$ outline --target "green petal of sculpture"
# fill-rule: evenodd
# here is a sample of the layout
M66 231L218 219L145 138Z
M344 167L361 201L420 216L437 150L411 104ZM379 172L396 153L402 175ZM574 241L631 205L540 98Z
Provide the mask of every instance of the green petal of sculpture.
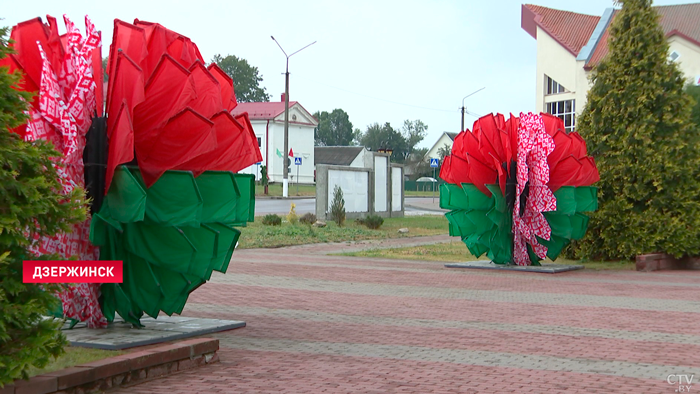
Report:
M147 190L138 169L119 166L115 172L113 183L98 214L94 216L91 229L91 242L100 246L102 260L122 260L124 265L124 282L120 284L102 284L101 306L108 321L113 321L116 312L132 324L140 326L139 319L145 314L156 318L161 311L169 315L181 312L190 293L211 277L213 270L225 273L241 232L232 226L243 226L254 217L254 175L211 171L203 172L196 179L190 171L168 171Z

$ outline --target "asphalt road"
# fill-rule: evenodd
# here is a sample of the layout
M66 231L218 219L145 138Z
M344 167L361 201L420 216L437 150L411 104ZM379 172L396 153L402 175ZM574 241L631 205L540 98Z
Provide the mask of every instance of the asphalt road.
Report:
M286 214L290 211L291 203L296 205L295 210L298 215L302 215L306 213L315 213L315 198L297 199L282 199L260 198L256 198L255 205L255 211L256 215L263 215L272 213L279 214Z
M302 215L306 213L315 213L315 198L283 199L261 198L257 198L255 204L255 209L256 215L264 215L272 213L279 214L287 214L290 209L291 203L295 203L295 210L298 215ZM438 198L413 197L409 197L405 199L405 214L408 216L430 214L435 214L440 212L438 204Z

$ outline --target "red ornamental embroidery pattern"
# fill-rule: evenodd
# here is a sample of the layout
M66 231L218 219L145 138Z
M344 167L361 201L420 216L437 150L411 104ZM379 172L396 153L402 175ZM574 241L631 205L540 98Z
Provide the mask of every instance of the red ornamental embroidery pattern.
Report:
M52 64L51 60L56 58L57 53L50 43L45 49L38 40L36 43L42 64L40 79L38 108L30 106L29 113L30 117L24 137L28 141L42 139L50 141L62 155L55 164L62 188L62 194L69 194L77 187L84 187L84 168L82 153L85 147L85 136L90 126L92 115L96 108L95 84L92 68L92 51L101 47L100 34L89 19L85 17L87 37L83 38L79 30L68 18L64 16L67 30L65 51L61 64ZM90 220L73 226L72 231L51 237L43 237L36 233L34 239L35 243L29 250L38 255L55 253L66 259L72 256L77 256L82 260L97 260L99 256L98 249L89 242ZM62 302L64 316L86 322L88 327L101 327L107 324L99 306L100 284L76 284L67 286L66 290L58 295ZM55 71L60 66L58 78Z
M555 145L553 138L546 132L541 115L529 113L525 114L521 113L518 131L517 162L517 179L515 209L513 209L514 261L517 265L529 265L526 243L530 244L538 257L544 259L547 253L547 248L537 242L536 236L546 240L550 239L551 229L541 212L556 211L556 200L553 193L547 185L549 181L549 166L547 162L548 156L554 151ZM529 195L525 204L525 210L521 214L519 207L526 184L529 190Z

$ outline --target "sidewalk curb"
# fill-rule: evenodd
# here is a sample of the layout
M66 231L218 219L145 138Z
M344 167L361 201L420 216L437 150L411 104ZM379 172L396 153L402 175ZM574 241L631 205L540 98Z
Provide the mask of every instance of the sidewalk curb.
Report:
M440 213L445 213L450 211L446 210L438 208L439 209L434 208L430 208L421 206L405 204L405 207L409 207L418 210L431 212Z
M255 199L261 199L282 200L293 200L310 199L314 199L317 197L313 196L291 196L287 197L277 196L255 196Z
M19 380L0 389L0 394L46 394L53 393L70 394L100 392L109 389L143 382L147 380L218 362L219 340L210 338L196 338L172 344L168 344L105 359L83 364L52 372L32 377L28 380Z

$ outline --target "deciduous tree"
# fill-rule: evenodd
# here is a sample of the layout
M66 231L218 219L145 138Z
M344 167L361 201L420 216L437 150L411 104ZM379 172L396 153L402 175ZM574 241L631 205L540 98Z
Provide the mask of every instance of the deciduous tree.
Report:
M234 91L238 102L267 102L270 98L264 87L260 87L260 83L263 79L259 72L258 68L249 64L247 60L231 55L224 57L217 53L212 60L216 64L233 79Z
M405 120L401 131L405 141L405 145L406 149L403 153L404 157L404 161L408 160L408 159L414 150L417 144L421 142L425 137L427 133L428 126L423 123L422 121L418 120L413 121Z
M350 146L355 136L353 130L353 126L349 119L348 113L341 109L335 109L331 112L318 112L314 113L314 117L316 117L319 123L315 130L315 146Z
M374 151L381 149L390 148L393 150L392 157L392 161L403 163L407 162L414 151L417 144L423 140L427 132L428 126L419 120L412 121L405 120L401 131L394 130L388 122L383 125L376 123L369 126L364 134L359 138L360 144Z
M381 149L391 148L393 150L392 157L392 161L403 162L404 158L404 153L406 149L405 140L401 133L393 129L388 122L383 125L376 123L370 125L360 139L361 146L362 145L373 151Z
M438 155L441 163L444 161L445 157L446 157L451 154L451 146L450 146L446 144L444 145L438 149Z

